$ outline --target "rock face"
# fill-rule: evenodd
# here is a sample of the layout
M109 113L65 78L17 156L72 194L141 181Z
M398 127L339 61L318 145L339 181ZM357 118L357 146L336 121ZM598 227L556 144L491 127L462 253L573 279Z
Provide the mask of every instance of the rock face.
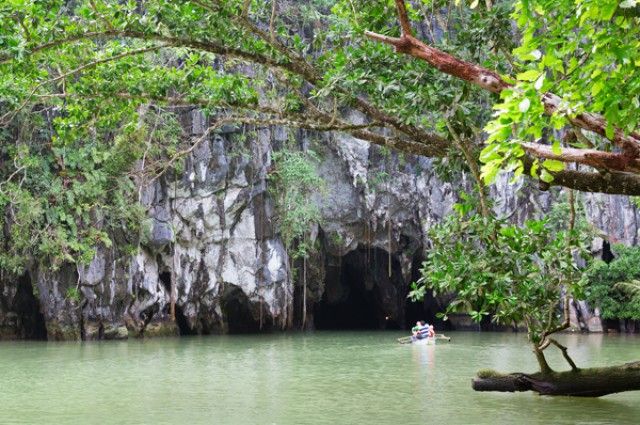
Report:
M206 334L300 328L365 328L404 327L418 318L431 317L438 311L438 300L429 299L417 306L407 302L406 295L430 246L425 236L427 229L450 213L460 187L472 187L464 175L452 176L455 186L436 177L433 160L383 152L367 143L340 136L261 129L243 140L230 128L197 145L187 160L184 172L179 176L168 173L141 192L141 201L149 210L140 245L123 249L136 239L125 233L113 235L114 248L100 250L88 266L69 265L53 272L38 262L22 276L3 275L0 281L0 338L47 338L51 340L102 339L189 334ZM325 192L313 194L322 212L322 224L310 231L318 250L306 264L296 264L298 274L293 276L289 257L274 225L276 218L268 178L271 150L293 137L300 147L313 148L322 159L317 172L326 180ZM626 198L586 194L586 213L611 242L637 243L638 211ZM504 182L492 188L499 214L521 221L551 207L552 195ZM584 304L573 310L577 326L594 331L603 330L600 321ZM205 130L203 117L195 112L185 120L195 142ZM597 252L609 249L603 240L593 246ZM302 286L301 269L305 274L306 285Z

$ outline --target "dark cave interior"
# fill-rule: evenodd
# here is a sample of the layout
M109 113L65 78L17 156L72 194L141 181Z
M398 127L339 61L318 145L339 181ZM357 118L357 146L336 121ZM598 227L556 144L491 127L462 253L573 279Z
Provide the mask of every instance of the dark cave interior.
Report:
M359 330L408 329L411 322L416 316L425 321L425 311L422 303L414 303L406 299L406 292L409 285L402 278L400 263L393 257L391 264L391 277L389 277L389 255L384 249L361 247L336 260L337 265L328 265L325 281L325 290L321 301L314 305L314 316L315 328L319 330ZM418 271L421 262L418 258L413 268L412 279Z
M250 302L248 298L241 289L233 285L229 285L223 292L221 303L223 311L227 319L228 331L231 334L256 333L260 332L261 328L259 320L254 320L250 307Z
M16 333L21 339L38 340L47 340L47 334L44 317L41 311L39 302L33 292L32 282L29 273L25 273L19 277L16 294L14 300L14 310L16 314Z

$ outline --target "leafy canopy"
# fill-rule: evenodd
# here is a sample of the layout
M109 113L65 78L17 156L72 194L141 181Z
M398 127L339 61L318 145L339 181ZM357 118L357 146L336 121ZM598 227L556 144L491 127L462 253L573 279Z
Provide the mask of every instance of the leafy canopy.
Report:
M499 169L509 169L520 175L525 167L521 159L525 153L522 142L539 143L551 145L551 154L535 163L530 171L533 176L547 182L553 181L552 173L564 169L563 148L595 149L609 152L616 147L614 129L618 128L627 134L637 131L640 120L640 25L638 0L613 1L609 0L525 0L515 2L512 16L517 24L521 42L512 52L515 75L507 79L514 87L501 91L501 101L495 105L494 119L485 126L489 136L481 158L484 163L483 174L491 182ZM593 132L564 144L556 130L566 129L570 120L585 112L601 114L606 120L605 137L598 137ZM545 113L545 106L541 100L549 92L559 97L558 109L550 115ZM637 158L637 146L633 156Z
M408 12L417 36L435 48L502 75L513 74L512 89L504 90L492 123L488 107L497 101L496 96L468 81L449 74L421 60L409 60L366 36L366 30L392 37L400 35L396 8L399 3L388 0L317 0L310 2L248 0L72 0L10 0L0 4L0 93L0 118L2 149L0 199L6 228L3 265L17 269L25 256L51 256L53 264L91 256L96 244L107 243L107 229L134 226L140 215L123 206L132 204L142 182L156 177L190 150L168 116L174 107L193 106L205 111L211 125L199 143L226 121L255 125L281 125L326 131L344 131L372 143L418 155L459 158L464 150L467 164L475 162L487 128L490 143L480 157L485 163L484 176L490 181L501 168L524 174L523 158L543 158L530 169L536 177L585 190L640 191L640 185L619 185L617 178L634 179L633 173L612 174L562 169L563 157L547 158L524 143L550 144L558 156L558 142L549 129L559 128L584 109L603 114L608 121L607 138L615 128L632 135L638 123L638 30L637 1L570 0L525 0L469 3L434 0L411 2ZM562 100L551 118L542 117L540 96L550 89ZM608 139L587 134L579 143L588 142L601 151L619 151ZM581 183L585 176L602 183L598 186ZM517 21L518 29L513 32L510 19Z
M433 245L421 271L422 275L409 295L414 299L422 299L429 290L436 296L444 294L455 298L448 306L443 318L452 313L468 313L476 322L487 316L494 322L508 326L525 324L531 341L535 343L543 343L542 338L562 325L565 318L561 311L566 297L583 300L586 281L582 278L584 271L577 265L577 258L587 258L589 245L587 233L572 231L554 231L546 220L528 220L523 227L498 219L480 217L471 202L454 206L458 214L448 216L444 222L430 228L429 237Z

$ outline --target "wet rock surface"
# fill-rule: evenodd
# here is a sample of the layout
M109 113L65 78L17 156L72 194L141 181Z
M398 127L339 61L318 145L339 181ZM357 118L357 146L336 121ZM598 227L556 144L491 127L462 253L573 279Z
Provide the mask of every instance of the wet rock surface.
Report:
M444 183L434 172L434 160L384 152L371 144L341 136L262 129L238 143L231 130L217 133L197 147L187 159L183 175L166 174L145 189L140 198L149 211L139 246L125 246L138 238L114 233L114 248L101 248L89 265L67 265L54 271L36 260L24 276L4 276L0 280L0 339L47 338L51 340L98 339L122 339L131 337L254 332L279 329L305 328L404 328L417 318L435 314L439 302L430 298L417 308L406 301L410 283L418 277L418 269L431 247L426 236L428 228L449 214L461 188L470 191L472 183L463 174ZM310 231L318 250L305 264L306 286L301 286L298 263L295 270L278 233L268 177L271 150L285 139L295 137L299 145L316 151L321 159L318 172L326 182L325 192L310 194L317 201L322 214L321 224ZM587 217L610 243L637 244L638 209L625 197L584 194ZM498 214L520 222L552 207L553 193L536 191L521 183L511 186L504 181L491 188ZM603 331L602 322L586 305L576 304L573 312L577 329ZM195 112L185 119L195 141L206 128L202 114ZM595 254L601 255L605 243L594 243ZM304 303L307 315L302 317Z

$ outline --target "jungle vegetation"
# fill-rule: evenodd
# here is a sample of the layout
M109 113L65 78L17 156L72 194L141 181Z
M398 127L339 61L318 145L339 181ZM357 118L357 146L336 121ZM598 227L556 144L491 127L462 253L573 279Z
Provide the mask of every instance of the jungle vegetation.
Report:
M640 196L640 73L640 7L637 0L414 0L315 0L307 2L280 0L7 0L0 5L0 156L0 204L4 212L0 267L19 271L27 257L48 258L52 267L92 256L96 244L110 244L109 229L126 227L131 235L138 233L144 212L133 207L142 183L179 170L179 160L225 125L274 125L344 133L386 148L465 164L476 184L477 209L459 209L459 219L435 228L432 236L441 249L431 261L447 266L437 277L426 265L423 283L433 290L436 280L463 294L454 308L469 306L476 316L492 315L496 320L524 320L542 371L537 374L502 375L484 371L473 384L478 390L534 390L541 393L594 396L638 388L640 368L636 363L600 370L580 369L566 356L572 371L558 374L545 365L542 349L559 344L549 336L566 327L567 297L582 295L582 281L573 261L585 243L570 225L564 233L548 233L544 222L532 222L521 228L494 219L485 189L501 173L532 179L544 190L557 185L571 190ZM210 125L199 139L186 144L172 117L172 107L193 106L205 112ZM473 261L471 283L462 281L445 253L457 261ZM442 228L470 242L466 247L449 245ZM502 250L514 251L513 263L495 261ZM287 235L305 234L293 226ZM492 254L478 258L479 247Z

